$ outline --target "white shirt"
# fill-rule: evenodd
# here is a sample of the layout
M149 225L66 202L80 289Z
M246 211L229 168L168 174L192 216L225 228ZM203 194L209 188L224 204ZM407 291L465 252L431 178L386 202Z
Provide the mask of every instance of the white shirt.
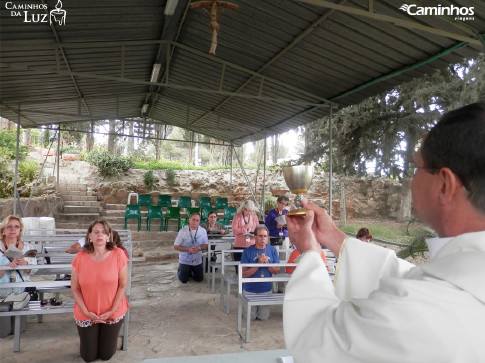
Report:
M334 286L318 253L308 253L304 255L286 288L283 319L286 345L296 361L304 363L320 362L417 363L440 363L485 362L485 231L465 234L435 243L431 240L432 249L437 247L432 262L417 267L396 257L393 251L350 238L342 245Z

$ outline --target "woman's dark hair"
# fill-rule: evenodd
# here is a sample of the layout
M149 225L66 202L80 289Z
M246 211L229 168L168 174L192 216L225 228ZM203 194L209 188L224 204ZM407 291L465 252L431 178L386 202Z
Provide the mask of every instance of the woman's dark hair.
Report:
M85 239L85 244L82 250L88 253L93 253L94 251L94 246L92 241L90 240L89 235L92 231L95 225L98 224L104 225L103 226L106 233L109 238L108 242L106 244L106 249L109 250L113 250L116 248L116 244L113 242L113 238L112 229L109 223L105 220L99 220L92 222L90 226L88 228L87 233Z
M208 213L208 217L209 216L213 214L215 214L217 217L217 212L213 210L212 210Z
M437 173L442 167L447 167L457 175L469 193L468 199L478 209L485 213L485 101L468 105L456 110L446 113L430 131L424 141L421 152L425 165L432 172Z
M288 203L289 202L289 198L287 196L283 195L279 196L278 195L277 202L279 202L284 201Z
M123 245L122 241L121 240L118 232L114 230L112 230L112 239L114 244L118 247L122 247Z
M362 227L364 228L359 229L359 231L357 233L356 238L359 239L362 237L366 237L364 238L372 240L372 234L368 228Z

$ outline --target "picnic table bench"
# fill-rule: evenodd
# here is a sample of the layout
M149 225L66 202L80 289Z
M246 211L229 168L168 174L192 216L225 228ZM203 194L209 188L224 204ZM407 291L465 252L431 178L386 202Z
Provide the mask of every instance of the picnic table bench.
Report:
M221 268L221 262L217 261L216 253L218 252L221 253L221 250L217 250L217 246L232 246L235 236L231 234L226 234L222 235L220 234L216 235L210 234L212 235L208 235L208 248L206 253L206 258L203 259L203 262L208 264L208 269L207 267L208 275L207 284L213 294L215 293L215 276L216 270ZM216 256L215 260L211 259ZM205 264L203 267L205 272Z
M66 254L65 249L86 235L86 230L76 230L56 229L48 230L42 229L38 235L32 232L23 236L22 241L31 243L34 249L41 252L37 253L38 265L32 265L17 266L15 270L28 269L36 270L31 276L32 281L9 283L0 283L0 288L15 288L36 287L41 301L45 293L51 293L70 292L71 280L58 279L61 274L70 274L72 268L70 263L76 254ZM0 312L0 316L14 316L14 352L20 352L20 316L38 315L38 323L42 322L43 315L66 313L73 313L74 305L74 299L63 300L62 306L42 306L39 301L31 301L28 306L22 309L5 312ZM120 237L131 258L128 263L128 280L126 294L128 301L130 300L132 260L131 232L127 230L118 230ZM127 350L130 308L128 309L124 321L123 327L122 350ZM0 270L13 270L8 266L0 266Z
M269 292L264 294L243 294L243 283L252 282L276 282L287 281L291 278L291 274L278 274L263 278L259 277L242 277L242 270L245 266L246 268L255 267L283 267L298 266L298 263L270 263L266 264L254 263L238 263L238 308L237 331L247 344L250 340L250 331L251 315L250 313L252 306L271 305L282 305L284 300L284 293L273 293ZM243 308L246 310L246 325L244 333L242 327Z
M235 254L242 254L244 250L240 249L232 249L230 250L221 250L221 262L220 267L221 271L220 292L220 305L223 310L226 314L230 314L230 301L231 285L235 285L238 284L238 276L234 273L226 271L230 266L234 266L237 268L239 261L234 261L233 256ZM282 249L277 252L280 253L284 253L286 257L285 260L281 260L280 263L288 262L286 261L290 253L294 249Z

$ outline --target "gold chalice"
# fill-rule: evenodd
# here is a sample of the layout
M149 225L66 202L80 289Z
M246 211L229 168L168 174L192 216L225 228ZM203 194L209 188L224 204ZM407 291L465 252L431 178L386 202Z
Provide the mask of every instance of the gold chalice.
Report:
M291 166L283 168L283 175L286 183L292 193L297 195L296 196L294 201L294 205L297 209L292 210L288 212L288 215L306 215L307 209L303 208L301 204L301 200L308 190L312 182L313 172L313 167L308 165L298 165L296 166Z

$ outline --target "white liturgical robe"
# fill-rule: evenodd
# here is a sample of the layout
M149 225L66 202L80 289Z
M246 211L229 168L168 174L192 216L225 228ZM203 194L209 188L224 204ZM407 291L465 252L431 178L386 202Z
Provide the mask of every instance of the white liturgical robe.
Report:
M325 362L340 363L355 362L384 363L407 362L412 363L485 362L485 232L475 232L461 235L453 238L437 252L432 261L425 265L415 266L396 257L393 251L351 238L346 239L341 249L334 287L318 252L305 253L286 288L284 306L284 329L286 346L298 363Z

